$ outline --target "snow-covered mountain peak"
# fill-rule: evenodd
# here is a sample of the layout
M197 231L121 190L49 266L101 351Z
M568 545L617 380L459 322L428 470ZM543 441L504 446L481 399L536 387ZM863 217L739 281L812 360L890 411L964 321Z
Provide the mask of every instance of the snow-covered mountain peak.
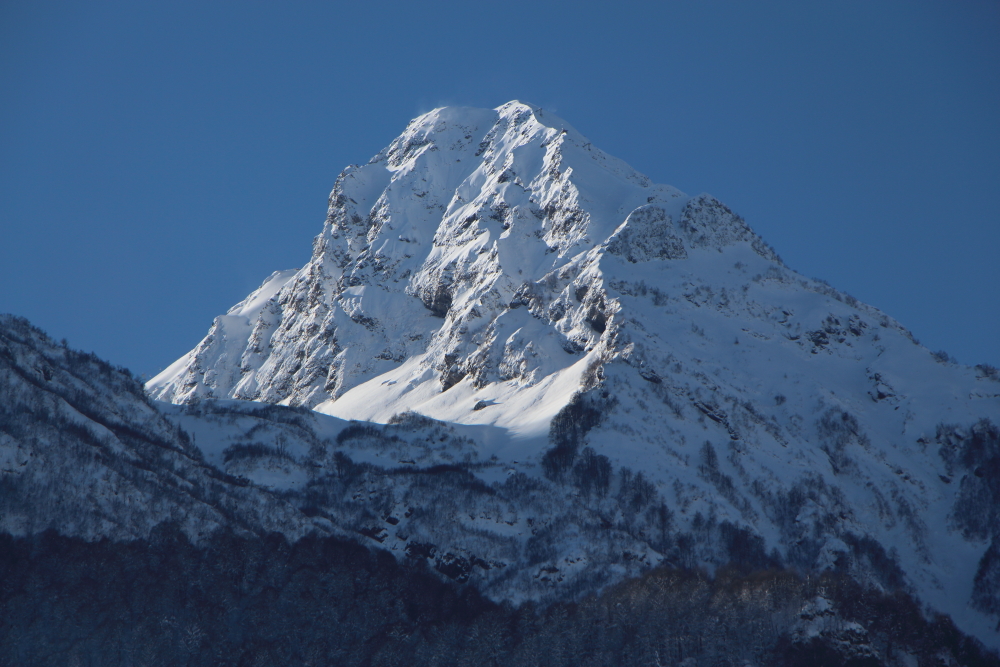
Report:
M496 109L438 108L421 116L366 165L349 167L336 180L324 229L315 241L312 260L298 274L276 273L259 292L274 296L252 314L242 304L218 321L201 347L150 382L150 390L160 398L184 402L198 396L228 396L311 405L341 397L350 389L420 354L443 389L468 376L477 388L511 379L526 386L576 362L552 360L543 339L519 346L527 331L516 308L531 303L532 325L545 308L555 350L591 350L614 337L604 335L618 305L600 286L585 297L591 282L601 282L600 258L610 253L630 261L686 258L688 248L717 248L746 241L771 262L778 260L730 209L704 194L692 200L670 186L657 186L624 163L600 151L563 120L532 105L512 101ZM563 295L552 293L543 305L538 296L559 284ZM547 364L523 360L525 348L533 358L549 357Z
M992 472L1000 455L1000 391L993 371L981 373L934 356L887 315L827 285L792 272L736 213L708 194L690 196L650 180L599 150L556 116L516 101L492 110L439 108L416 119L369 163L344 169L332 190L327 219L302 270L274 273L259 290L217 320L199 346L146 385L154 397L181 404L215 396L305 406L337 417L390 424L413 412L477 433L467 471L492 484L499 469L526 488L537 481L587 515L588 526L614 526L635 541L606 547L599 530L585 540L555 519L530 531L534 552L527 562L570 582L587 570L580 562L619 567L624 549L648 563L722 564L738 556L763 568L776 561L808 571L841 570L875 585L904 586L994 644L1000 641L987 614L1000 614L1000 600L990 582L1000 581L1000 534ZM399 466L420 458L401 452Z

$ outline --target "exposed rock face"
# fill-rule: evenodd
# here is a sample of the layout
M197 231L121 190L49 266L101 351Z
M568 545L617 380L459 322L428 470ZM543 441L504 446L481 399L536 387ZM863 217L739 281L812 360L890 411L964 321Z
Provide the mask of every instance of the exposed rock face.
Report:
M635 209L607 244L607 252L625 258L630 262L634 263L656 259L687 259L687 252L683 242L675 232L671 218L662 207L650 205Z

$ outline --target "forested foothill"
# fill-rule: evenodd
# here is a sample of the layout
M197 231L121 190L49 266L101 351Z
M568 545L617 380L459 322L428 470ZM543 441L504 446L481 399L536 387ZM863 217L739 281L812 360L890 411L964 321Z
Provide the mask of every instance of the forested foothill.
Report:
M400 563L389 554L338 539L309 536L291 543L278 533L256 538L219 530L201 545L193 545L175 524L161 524L147 540L89 542L48 532L24 538L0 538L0 665L188 665L192 666L309 665L679 665L692 666L795 665L1000 665L1000 659L957 630L947 617L927 614L906 592L865 589L848 577L830 573L817 577L803 577L786 570L750 570L733 565L709 575L700 570L659 568L581 600L544 606L497 604L481 597L474 588L441 581L418 558Z

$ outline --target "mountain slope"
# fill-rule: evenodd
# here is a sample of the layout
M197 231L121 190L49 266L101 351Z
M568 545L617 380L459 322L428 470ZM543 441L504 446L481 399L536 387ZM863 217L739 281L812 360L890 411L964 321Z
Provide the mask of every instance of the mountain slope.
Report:
M843 570L877 587L903 585L995 646L998 603L987 582L998 580L995 478L1000 387L990 369L970 369L935 358L890 316L788 268L737 214L707 194L691 197L650 180L600 151L560 118L516 101L494 110L439 108L412 121L403 134L365 165L347 168L336 181L326 222L304 269L273 274L256 293L218 319L199 346L146 385L153 396L178 403L223 397L305 406L342 418L384 422L410 411L452 424L477 426L475 456L515 475L565 491L567 506L580 507L641 547L597 548L602 535L561 526L528 561L556 583L575 580L584 563L621 566L623 551L655 561L721 566L743 545L761 566L776 562L810 571Z
M191 441L189 435L168 420L146 396L140 383L126 370L58 344L23 319L0 314L0 530L15 535L31 535L47 530L88 539L110 538L115 540L146 538L154 527L169 520L175 522L195 540L223 527L241 533L259 534L278 530L294 538L313 530L330 533L330 528L311 521L292 506L205 463L202 453Z

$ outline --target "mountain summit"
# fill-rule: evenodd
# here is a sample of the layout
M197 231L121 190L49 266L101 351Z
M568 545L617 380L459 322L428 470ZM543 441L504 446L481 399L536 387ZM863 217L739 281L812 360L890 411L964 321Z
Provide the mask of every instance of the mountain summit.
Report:
M609 291L605 265L611 259L629 265L685 260L690 252L746 246L758 268L782 265L775 254L731 211L708 195L691 198L671 187L655 185L622 162L603 153L561 119L529 105L513 101L495 110L440 108L411 121L405 132L364 166L350 166L337 178L323 232L315 239L312 260L301 270L274 273L257 291L218 319L201 345L149 382L148 389L156 398L181 403L204 397L228 397L307 406L366 403L369 391L350 391L405 364L407 382L417 381L422 390L402 401L392 399L378 415L385 418L460 384L487 402L529 393L532 401L549 406L537 419L545 425L578 387L584 370L618 357L645 365L635 345L619 293ZM406 392L380 390L379 402ZM561 378L559 396L549 396L554 379Z
M472 439L454 454L481 483L532 490L537 483L596 527L584 529L553 508L548 516L514 502L447 519L495 550L474 555L492 567L490 595L515 599L538 586L585 588L596 576L659 563L715 567L739 557L756 567L786 566L809 572L837 571L886 590L902 586L993 646L1000 644L995 627L1000 608L1000 432L1000 389L994 369L963 367L934 356L889 316L825 284L792 272L738 215L710 195L690 196L651 180L597 149L563 120L537 107L513 101L493 110L442 107L421 116L367 164L345 168L330 195L328 216L304 268L274 273L252 294L216 320L202 343L146 384L153 397L182 405L217 397L308 407L340 418L394 424L412 423L419 415L448 423ZM379 542L408 539L399 520L378 529ZM456 536L448 554L472 553ZM418 460L401 453L400 466Z

